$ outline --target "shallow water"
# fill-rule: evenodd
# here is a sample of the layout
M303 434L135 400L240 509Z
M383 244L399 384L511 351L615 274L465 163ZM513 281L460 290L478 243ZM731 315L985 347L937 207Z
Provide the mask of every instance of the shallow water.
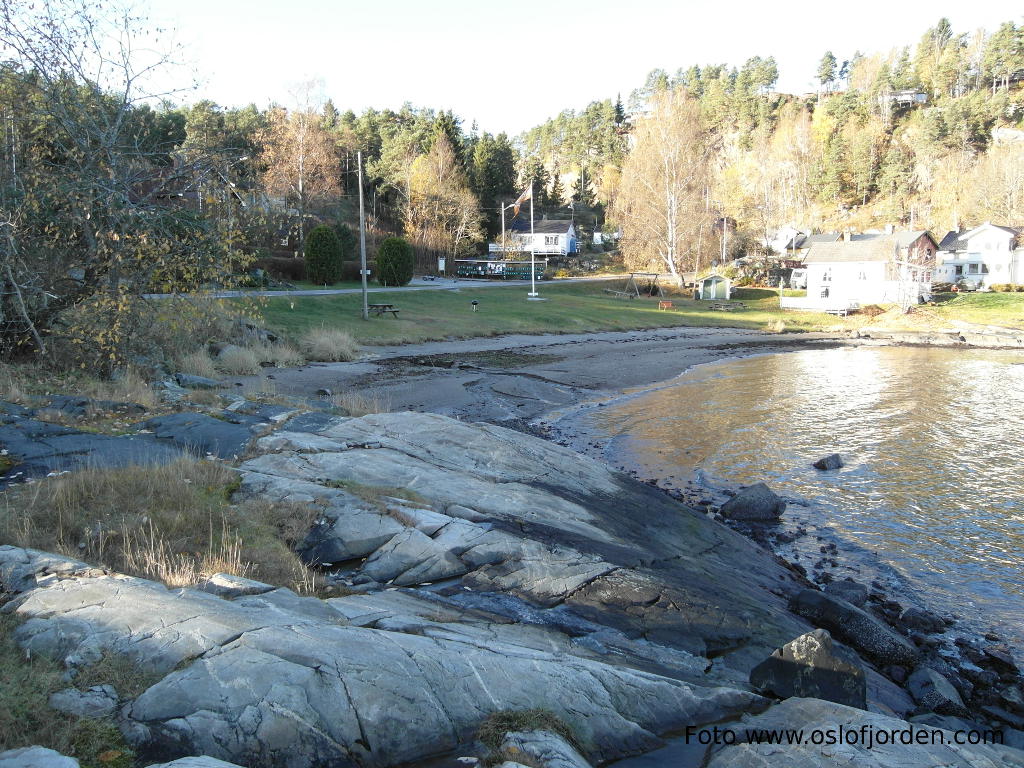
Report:
M584 410L567 419L572 430L602 444L604 457L619 465L640 468L644 476L680 482L693 478L713 489L763 481L789 499L807 504L789 509L839 540L842 548L893 572L904 590L932 609L963 616L963 627L983 631L993 628L1020 648L1024 640L1024 355L1014 352L925 348L863 347L781 353L697 366L662 388L625 397L603 407ZM837 472L818 472L809 464L834 450L842 454L847 465Z

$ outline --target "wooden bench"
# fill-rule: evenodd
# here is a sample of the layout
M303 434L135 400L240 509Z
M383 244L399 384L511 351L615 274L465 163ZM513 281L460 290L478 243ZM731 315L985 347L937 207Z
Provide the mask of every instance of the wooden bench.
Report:
M624 298L631 299L635 298L636 294L631 292L609 289L605 288L604 292L615 296L618 298Z
M375 316L381 316L385 313L388 312L392 313L393 317L397 319L399 310L392 304L368 304L368 310Z
M663 300L659 301L658 310L667 310L673 308L673 301L668 301Z

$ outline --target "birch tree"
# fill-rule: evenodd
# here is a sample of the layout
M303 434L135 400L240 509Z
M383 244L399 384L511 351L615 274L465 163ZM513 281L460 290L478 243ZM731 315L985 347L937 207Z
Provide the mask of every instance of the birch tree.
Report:
M635 131L635 145L624 165L617 195L612 206L612 217L622 228L622 249L627 265L636 268L649 268L653 263L677 279L680 272L695 268L696 255L691 247L709 216L706 203L706 192L710 183L709 160L717 144L705 125L698 103L678 89L654 94L651 115L638 122Z
M300 247L304 249L304 236L307 217L311 203L319 199L340 193L340 165L334 138L324 127L323 119L314 95L317 83L302 83L293 94L297 106L291 111L278 108L270 112L267 128L260 135L261 160L265 168L263 179L264 187L269 194L283 197L298 210Z

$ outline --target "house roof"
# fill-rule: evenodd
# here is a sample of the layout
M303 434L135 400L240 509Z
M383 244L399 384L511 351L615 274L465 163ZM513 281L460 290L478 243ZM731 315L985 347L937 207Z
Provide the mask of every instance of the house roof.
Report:
M939 244L939 249L943 251L953 251L962 250L965 246L965 242L961 238L961 233L957 231L949 231L941 240Z
M543 219L534 222L534 234L568 234L573 225L572 220L552 220ZM530 233L530 221L517 218L512 221L509 231Z
M923 235L932 236L925 231L891 233L889 234L871 234L853 235L849 241L842 240L835 242L817 243L812 246L805 259L805 263L822 262L887 262L893 259L899 249L907 247Z
M939 245L940 250L951 252L964 251L969 248L968 242L977 234L987 228L996 229L1011 235L1016 238L1024 237L1024 228L998 225L987 222L966 232L949 231L943 238Z

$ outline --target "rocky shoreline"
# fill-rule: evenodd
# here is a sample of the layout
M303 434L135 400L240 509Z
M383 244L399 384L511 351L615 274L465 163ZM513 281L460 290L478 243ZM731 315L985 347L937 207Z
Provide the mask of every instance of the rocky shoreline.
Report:
M318 517L297 552L331 578L335 596L314 597L226 574L212 574L194 588L174 589L58 555L0 544L0 600L3 613L19 622L12 636L27 653L55 658L66 669L69 688L50 705L72 717L97 710L113 720L144 762L203 756L209 765L306 767L493 764L585 768L648 752L691 730L729 723L751 728L913 729L928 741L878 750L861 744L768 744L749 738L706 746L695 763L715 768L770 764L833 765L838 757L869 766L984 765L1024 766L1024 690L1014 654L995 639L957 644L955 657L936 638L948 618L902 607L880 588L840 580L821 586L768 550L779 500L758 490L744 512L745 491L714 512L680 489L669 493L541 437L472 418L482 412L519 428L567 401L614 390L598 384L623 363L584 340L547 357L503 367L458 351L452 363L408 354L396 367L396 389L426 403L432 381L451 415L407 411L352 417L296 402L270 405L230 397L227 406L149 419L137 439L170 450L239 459L237 497L315 506ZM724 335L655 334L638 344L640 358L623 376L635 383L682 363L665 357L666 345L695 344L690 363L736 351ZM77 674L110 653L125 657L157 678L139 694L73 687ZM8 409L4 428L25 439L75 438L75 429L50 436L35 411ZM953 731L996 731L1008 746L954 743ZM553 724L518 722L514 713L547 712ZM376 378L381 371L358 363L346 376ZM2 768L32 765L20 756L0 753ZM756 338L740 354L773 348Z

